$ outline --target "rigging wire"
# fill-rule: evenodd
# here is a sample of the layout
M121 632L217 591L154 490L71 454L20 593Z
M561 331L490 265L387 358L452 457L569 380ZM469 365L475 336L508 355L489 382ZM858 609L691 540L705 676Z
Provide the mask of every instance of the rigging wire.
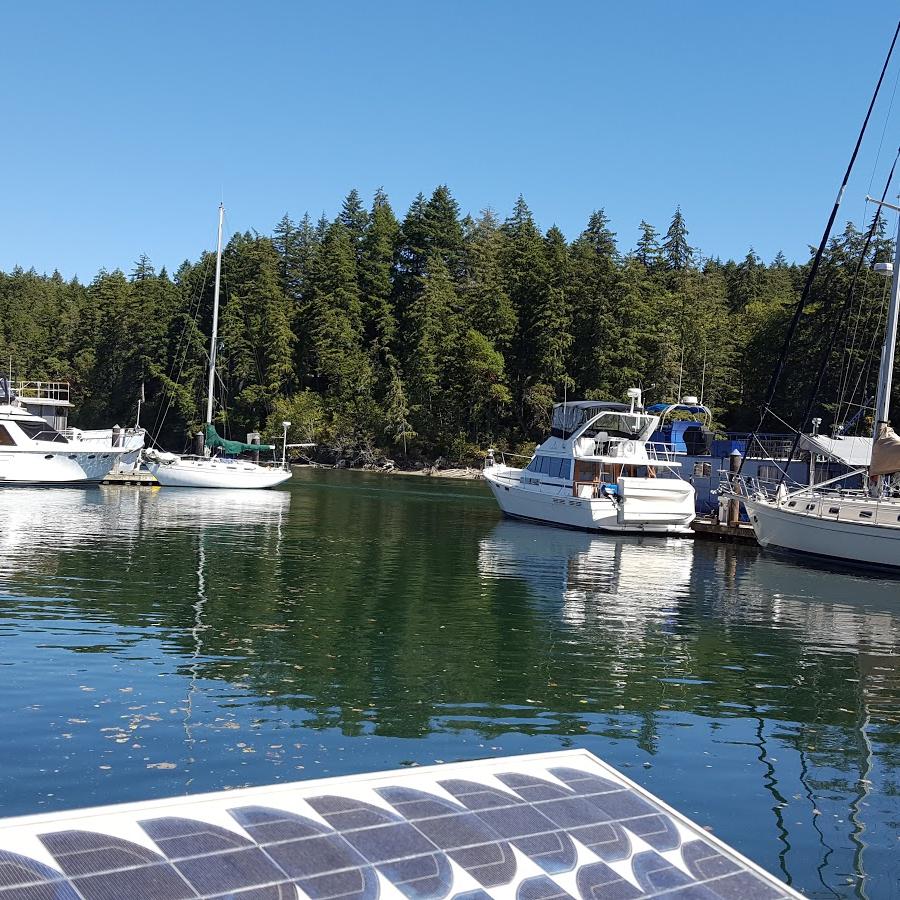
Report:
M866 407L866 398L870 393L869 388L872 365L878 345L878 337L884 330L883 324L887 309L887 300L890 283L889 279L885 279L881 289L881 300L880 304L870 303L865 326L863 333L869 335L869 345L864 354L852 389L846 402L841 398L841 405L838 409L838 414L835 418L835 424L841 424L852 407ZM873 323L873 316L877 317Z
M798 447L802 434L802 429L816 404L831 357L833 347L852 303L859 274L866 260L871 242L880 222L882 206L879 206L862 248L846 298L834 319L831 333L822 352L815 381L794 436L788 459L792 458ZM881 201L886 197L896 169L897 161L900 156L900 148L884 186ZM778 485L784 483L784 475Z
M865 116L839 190L821 240L790 322L780 355L770 380L757 427L753 433L754 437L762 428L766 415L770 410L782 378L790 347L804 310L839 209L877 98L900 33L900 22L899 20ZM738 474L742 471L746 457L746 453L742 458Z
M181 332L167 377L177 385L180 381L184 366L191 343L189 339L185 341L190 323L196 326L201 304L208 279L211 263L209 255L207 254L199 291L191 303ZM158 447L157 439L174 401L173 391L166 390L166 405L158 407L151 435L151 442ZM176 362L178 366L178 371L175 375Z
M851 376L852 362L856 357L858 346L858 341L862 341L868 332L866 329L872 313L871 304L865 303L865 298L870 297L869 285L872 268L866 265L865 276L859 300L852 312L853 316L852 326L844 331L844 344L841 356L842 362L838 385L836 409L834 419L835 423L841 421L842 415L841 411L846 393L846 389ZM862 328L864 310L866 314L866 328ZM872 223L877 231L878 221ZM876 217L881 213L881 206L876 213Z
M872 368L876 360L880 361L880 343L879 338L884 330L884 324L887 315L888 297L890 286L890 279L885 279L882 296L882 301L878 311L878 318L875 326L871 331L869 347L864 368L860 372L851 399L855 401L857 396L857 390L861 388L860 404L855 403L852 405L866 406L866 397L870 395L869 386L872 382ZM874 405L865 407L874 411ZM872 399L872 405L874 402L874 393L871 393Z

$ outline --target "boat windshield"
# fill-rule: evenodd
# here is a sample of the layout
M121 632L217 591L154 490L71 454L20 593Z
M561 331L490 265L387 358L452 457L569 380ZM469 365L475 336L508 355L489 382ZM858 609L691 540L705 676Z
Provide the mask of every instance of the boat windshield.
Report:
M598 417L582 435L586 437L594 437L600 432L604 432L610 437L617 437L631 439L639 435L652 421L652 417L636 414L607 412Z
M61 434L45 422L14 420L16 425L22 430L29 439L33 440L60 443L68 443L67 439Z
M576 401L557 405L553 409L551 433L557 437L566 438L600 413L604 411L619 413L628 412L628 407L624 404L599 401L593 403L589 401Z

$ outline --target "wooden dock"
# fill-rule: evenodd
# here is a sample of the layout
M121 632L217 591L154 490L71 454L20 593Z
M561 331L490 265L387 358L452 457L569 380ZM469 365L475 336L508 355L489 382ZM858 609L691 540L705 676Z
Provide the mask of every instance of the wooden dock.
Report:
M112 472L107 475L101 483L105 485L121 485L144 486L148 487L157 486L158 482L154 476L149 472L145 471L137 471L135 472Z
M695 538L708 539L729 542L743 542L756 543L753 527L749 523L741 522L736 525L721 523L716 518L704 517L697 517L691 525Z

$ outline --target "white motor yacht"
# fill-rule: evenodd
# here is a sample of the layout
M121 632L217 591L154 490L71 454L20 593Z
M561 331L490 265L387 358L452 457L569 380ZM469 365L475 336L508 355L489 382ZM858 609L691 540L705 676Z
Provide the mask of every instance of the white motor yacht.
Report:
M81 432L76 429L59 429L29 408L37 401L27 395L21 398L5 378L0 378L0 484L56 484L101 482L119 462L128 465L135 461L143 445L143 432L128 435L123 429L93 432Z
M554 406L550 437L539 445L525 468L507 465L503 456L498 462L494 451L489 452L483 474L505 516L590 531L674 534L687 533L695 515L694 487L678 476L679 463L670 447L649 443L660 417L645 413L640 405L640 389L629 389L630 404L587 400L562 403Z

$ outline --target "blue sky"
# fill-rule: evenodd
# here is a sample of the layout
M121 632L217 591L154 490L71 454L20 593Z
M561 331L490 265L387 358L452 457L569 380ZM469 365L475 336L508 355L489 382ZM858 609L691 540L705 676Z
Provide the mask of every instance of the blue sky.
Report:
M664 230L677 203L683 208L692 242L709 255L742 257L751 245L767 261L780 249L798 259L820 235L898 17L896 3L871 0L861 12L835 0L724 2L418 2L220 2L47 2L5 4L0 68L2 131L0 139L0 270L20 266L90 279L100 267L129 269L141 253L169 269L211 245L217 203L224 196L230 228L269 231L284 212L334 215L350 187L367 197L383 185L400 217L416 193L446 182L465 213L491 206L503 218L522 192L543 229L555 223L574 238L594 208L605 207L624 250L633 246L642 217ZM879 189L900 139L897 114L887 116L900 65L898 49L841 217L861 220L865 191Z

